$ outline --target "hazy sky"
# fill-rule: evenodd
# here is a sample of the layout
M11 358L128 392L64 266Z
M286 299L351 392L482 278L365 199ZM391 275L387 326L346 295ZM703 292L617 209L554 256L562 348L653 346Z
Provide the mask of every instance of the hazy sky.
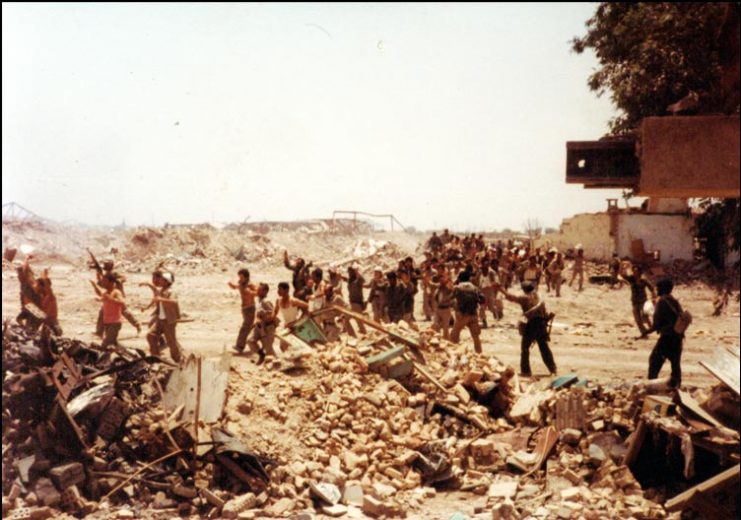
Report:
M585 83L596 62L592 56L570 53L569 39L581 33L596 4L351 4L135 5L2 3L2 202L15 201L46 217L97 224L229 221L330 217L335 208L395 214L402 223L422 229L446 226L459 230L521 228L528 217L552 226L574 213L603 210L615 192L565 184L565 141L601 138L614 111L608 98L597 99Z

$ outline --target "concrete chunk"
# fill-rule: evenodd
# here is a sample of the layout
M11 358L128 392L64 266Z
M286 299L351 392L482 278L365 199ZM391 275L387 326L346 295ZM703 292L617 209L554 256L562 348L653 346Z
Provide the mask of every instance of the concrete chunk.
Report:
M335 504L330 506L326 505L321 508L322 512L327 515L333 517L340 517L345 515L348 511L347 507L341 504Z
M364 501L364 495L362 487L359 483L348 483L345 487L343 493L342 499L342 503L349 505L354 505L362 508Z
M85 481L85 473L82 464L77 462L67 464L58 466L51 469L49 473L56 486L61 490L64 490L73 485L79 484Z

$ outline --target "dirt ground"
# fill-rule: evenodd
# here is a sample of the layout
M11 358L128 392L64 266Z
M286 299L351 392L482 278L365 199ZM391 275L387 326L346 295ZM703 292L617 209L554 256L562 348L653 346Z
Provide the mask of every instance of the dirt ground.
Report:
M564 286L561 299L544 292L548 308L556 314L552 335L552 348L560 373L574 372L584 377L607 380L614 376L625 379L646 377L648 356L657 336L640 340L632 318L629 288L614 289L586 283L582 293ZM236 280L238 263L232 269L206 274L176 273L175 289L180 299L181 310L195 320L178 326L179 339L184 349L209 355L218 353L234 344L241 319L238 293L227 286L227 282ZM694 320L688 332L683 355L683 381L685 385L703 386L715 381L698 363L719 345L737 345L740 336L739 305L734 296L722 316L712 318L714 291L701 283L677 286L675 294L684 307L692 313ZM49 265L59 307L60 323L66 335L88 341L96 340L93 333L98 307L88 280L95 278L83 265L38 262L36 272ZM516 327L520 307L505 302L505 318L499 322L489 319L490 328L482 330L483 351L519 368L519 337ZM5 270L2 275L2 319L13 319L19 311L19 287L14 270ZM143 324L149 318L138 309L148 303L149 289L138 287L139 282L149 281L149 275L141 273L126 273L128 278L126 286L129 305ZM276 295L276 284L281 281L290 281L290 272L281 266L247 266L252 270L252 280L271 284L271 297ZM145 330L137 337L135 329L126 323L121 333L122 342L128 346L146 349ZM547 375L535 345L530 353L534 375ZM422 327L428 326L421 313L421 294L417 294L416 317ZM464 330L462 341L471 341ZM661 375L668 375L668 363ZM247 362L242 357L236 362Z
M648 355L656 338L640 340L632 318L629 289L586 284L583 293L564 286L561 299L544 292L549 309L557 314L552 333L552 348L561 374L573 372L581 376L602 381L646 378ZM178 335L184 349L206 355L216 355L233 345L241 320L238 293L227 286L227 282L236 280L236 271L244 264L230 262L229 266L206 272L177 270L175 287L182 310L194 321L178 325ZM270 409L275 398L270 393L284 383L276 379L302 377L265 371L248 357L234 356L233 379L242 379L244 384L229 383L232 394L227 409L227 419L231 428L248 438L254 448L273 453L281 451L296 454L295 432L302 427L291 420L291 405L285 406L286 421L274 421L268 415L241 420L237 408L244 399L254 399L262 410ZM681 303L693 314L694 320L688 332L683 359L683 385L700 387L709 386L717 381L698 363L720 345L737 345L740 335L739 304L735 296L721 317L712 317L714 291L705 284L677 286L675 293ZM60 320L65 335L87 341L98 341L93 332L99 307L89 283L95 276L86 268L84 257L74 262L40 260L33 264L37 273L49 266L58 301ZM516 304L505 303L505 317L499 323L490 318L490 327L482 332L483 351L519 368L519 336L515 325L521 311ZM466 493L442 493L424 502L423 510L410 513L411 518L449 518L454 511L472 515L476 507L484 505L486 497ZM146 272L127 272L126 288L129 305L143 324L149 317L138 310L149 302L150 290L136 285L150 279ZM2 319L14 319L19 310L19 287L14 269L5 269L2 274ZM290 280L290 272L276 261L254 265L243 265L251 269L253 281L269 283L274 298L277 282ZM134 328L125 323L121 336L122 344L147 350L144 329L138 337ZM534 346L531 361L535 377L546 377L548 373ZM421 237L402 237L395 242L405 241L399 251L414 252ZM416 317L423 328L428 326L421 314L421 295L417 296ZM297 248L293 252L311 259L311 255ZM364 275L370 276L371 266L363 265ZM470 345L470 339L465 331L462 340ZM669 376L668 363L660 376ZM348 243L358 243L356 237L348 237ZM317 260L330 261L326 256Z

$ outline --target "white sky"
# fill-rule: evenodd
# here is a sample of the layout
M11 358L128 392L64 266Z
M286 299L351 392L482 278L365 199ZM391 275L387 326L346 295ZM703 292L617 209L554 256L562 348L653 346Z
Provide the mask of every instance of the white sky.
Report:
M589 190L565 183L565 141L597 139L605 134L613 109L608 98L597 99L585 83L597 60L570 52L569 39L584 32L584 23L593 13L596 4L265 4L139 4L2 4L2 201L15 201L48 218L99 224L156 224L181 222L271 220L329 217L336 208L395 214L402 223L422 229L447 226L457 230L520 229L529 217L556 228L562 218L581 212L604 210L615 190Z

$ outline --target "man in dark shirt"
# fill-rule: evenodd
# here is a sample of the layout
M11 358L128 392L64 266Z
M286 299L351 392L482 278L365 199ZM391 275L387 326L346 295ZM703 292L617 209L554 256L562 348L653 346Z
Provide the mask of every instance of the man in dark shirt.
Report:
M557 368L549 346L548 321L553 317L546 312L545 302L541 299L533 283L527 281L520 284L525 294L521 296L512 295L504 289L503 294L507 300L520 304L523 314L527 321L521 331L522 335L521 346L521 375L528 377L532 376L529 358L529 349L533 342L537 342L543 360L551 375L557 374Z
M652 299L656 299L656 293L653 285L642 273L641 267L636 265L632 267L632 272L629 276L623 271L620 276L625 281L629 284L631 291L631 301L634 318L643 339L646 337L651 326L651 322L650 317L644 312L644 306L647 300L647 290L651 291Z
M414 330L419 330L414 320L414 301L417 290L416 285L412 279L412 274L407 270L402 269L399 272L400 281L399 285L405 288L403 300L403 312L402 319Z
M354 264L348 267L347 285L348 289L348 297L350 304L351 310L363 314L365 307L363 292L365 281L364 277L360 273L358 264ZM357 320L358 329L361 334L365 334L366 330L363 322Z
M610 287L614 289L617 284L619 290L622 286L622 282L620 281L618 276L621 269L621 264L620 259L617 253L613 253L612 257L609 264L610 278Z
M443 247L443 243L442 239L438 236L436 232L433 232L432 236L429 240L427 246L428 244L428 249L434 252L440 251Z
M385 299L384 303L387 317L391 323L397 323L403 318L404 310L404 300L408 289L403 285L398 283L396 272L392 271L387 274L388 285L385 290Z
M453 295L456 310L454 327L451 333L451 341L458 344L460 340L460 333L464 327L467 327L472 337L476 353L482 353L482 347L480 339L480 328L478 318L478 307L484 299L478 288L474 284L470 282L470 273L467 269L458 274L458 282L454 288Z
M306 264L303 258L297 258L294 263L289 262L288 252L284 250L284 263L285 267L293 272L292 283L294 290L294 297L306 302L308 297L307 285L307 281L309 270L312 264Z
M655 331L659 333L659 338L649 357L648 379L653 379L657 378L665 361L669 360L671 367L670 386L677 388L681 385L681 357L683 345L684 334L677 333L674 329L675 323L682 312L682 308L678 301L671 295L673 288L673 283L669 278L660 280L657 284L658 299L653 318L653 324L647 333Z

